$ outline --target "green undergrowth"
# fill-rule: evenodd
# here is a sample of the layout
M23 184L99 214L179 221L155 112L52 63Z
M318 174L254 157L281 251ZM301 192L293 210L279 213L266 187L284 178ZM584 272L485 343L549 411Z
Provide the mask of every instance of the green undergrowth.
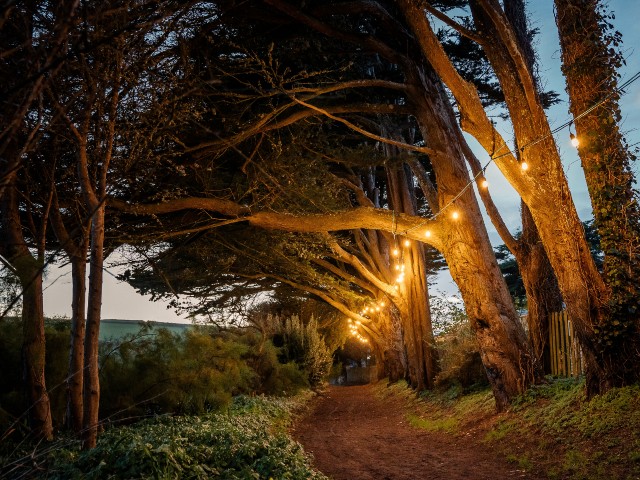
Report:
M497 452L518 468L529 471L542 478L579 480L620 479L640 479L640 385L615 389L587 401L583 380L574 379L549 379L547 384L535 386L514 401L508 412L496 414L492 393L487 389L465 393L460 388L451 388L445 391L429 392L418 395L404 384L376 387L380 396L394 395L403 397L408 405L407 419L413 426L433 432L444 432L462 436L470 435Z
M225 412L193 416L161 416L128 426L110 428L100 435L97 447L89 451L80 451L77 445L67 445L61 448L41 447L47 451L38 457L39 471L46 471L46 479L92 479L115 478L140 479L202 479L209 478L232 479L325 479L322 475L312 469L302 447L287 435L287 428L295 411L303 405L309 394L293 398L253 397L237 396ZM26 476L37 474L35 470Z

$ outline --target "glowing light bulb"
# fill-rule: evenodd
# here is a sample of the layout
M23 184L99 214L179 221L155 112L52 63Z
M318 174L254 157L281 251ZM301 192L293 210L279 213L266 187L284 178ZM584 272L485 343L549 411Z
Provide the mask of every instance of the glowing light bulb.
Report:
M384 301L381 301L380 303L380 307L385 307L386 305Z
M454 220L458 220L460 215L458 211L453 211L451 216Z
M348 319L348 323L352 324L350 323L352 323L352 319Z
M523 161L521 163L521 169L524 171L528 170L529 166L528 166L527 162Z
M431 232L430 230L426 230L424 235L428 238L431 237Z
M361 321L358 320L354 323L356 323L356 325L361 325Z
M576 135L574 135L571 131L570 134L570 140L572 145L577 148L579 145L579 140Z
M379 312L380 311L380 307L378 305L377 307L376 305L375 310Z
M489 184L487 180L485 179L484 178L481 182L482 189L483 188L488 188Z
M395 270L400 270L400 265L398 264L395 265Z
M396 247L392 252L393 256L398 256L400 252L399 251Z
M405 240L404 242L404 246L407 247L411 246L410 245L410 241L409 240Z
M394 289L399 290L399 285L394 285Z

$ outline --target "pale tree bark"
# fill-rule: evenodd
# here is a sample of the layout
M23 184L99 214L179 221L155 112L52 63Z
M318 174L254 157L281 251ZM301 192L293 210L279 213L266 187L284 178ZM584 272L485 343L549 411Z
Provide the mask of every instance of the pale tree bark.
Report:
M606 13L603 2L596 0L555 0L556 16L562 54L562 69L565 77L571 113L575 119L576 132L579 143L578 150L590 196L595 223L604 255L603 272L604 282L610 290L610 295L595 330L596 343L603 376L587 376L588 392L594 393L635 382L640 378L640 309L638 303L640 292L640 212L633 186L634 177L629 164L635 159L627 146L619 127L621 118L616 69L624 63L623 55L617 50L619 39L616 33L606 31ZM586 114L581 114L600 102L605 102Z

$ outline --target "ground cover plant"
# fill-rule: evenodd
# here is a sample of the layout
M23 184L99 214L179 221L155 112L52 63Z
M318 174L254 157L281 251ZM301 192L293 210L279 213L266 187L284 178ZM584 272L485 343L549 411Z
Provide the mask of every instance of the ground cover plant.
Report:
M225 411L197 416L180 416L162 415L128 426L111 427L105 430L94 449L80 452L76 441L62 440L30 452L19 460L6 463L3 474L11 478L24 475L33 476L45 470L49 479L100 479L104 478L157 479L189 479L210 478L233 479L271 478L284 479L321 479L326 478L312 469L308 458L301 446L288 436L287 428L294 414L309 397L307 393L291 398L237 396Z
M459 436L471 435L482 438L487 447L497 450L518 468L549 479L591 480L596 479L635 479L640 477L640 387L634 386L614 389L587 401L583 379L557 379L548 377L547 383L533 387L515 401L507 412L497 414L494 409L490 389L482 388L464 393L461 387L452 386L445 390L425 393L419 396L400 383L388 387L378 386L379 395L397 395L405 397L410 406L406 418L413 426L433 432L444 431Z

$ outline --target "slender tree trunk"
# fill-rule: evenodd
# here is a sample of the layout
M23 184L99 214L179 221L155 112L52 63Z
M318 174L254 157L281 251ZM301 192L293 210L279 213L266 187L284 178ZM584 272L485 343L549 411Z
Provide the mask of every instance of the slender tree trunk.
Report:
M621 116L618 102L619 94L616 90L618 75L616 70L624 61L622 54L616 49L618 40L615 33L606 32L607 19L601 0L555 0L557 22L562 53L563 68L572 115L576 117L606 99L602 105L576 120L575 128L580 143L578 149L590 195L595 222L604 254L603 279L610 291L607 304L603 306L597 326L594 330L597 361L602 371L598 376L587 370L587 388L589 394L599 393L613 386L621 386L640 380L640 309L638 305L640 294L640 210L633 189L633 174L630 168L631 154L619 129Z
M10 185L4 193L3 214L6 231L4 241L10 254L9 259L17 271L23 291L22 308L23 334L23 344L22 348L24 375L28 401L28 417L31 430L35 437L49 440L53 439L53 430L50 403L45 380L45 337L41 262L34 258L31 254L22 233L17 200L17 193L14 185Z
M84 346L85 336L86 300L86 254L84 257L71 257L73 289L69 363L69 369L67 385L67 421L72 430L78 434L82 431L83 423ZM85 245L85 253L87 249Z
M92 218L89 290L84 350L85 354L84 363L84 388L83 437L83 448L88 449L95 447L97 440L99 413L100 389L98 364L99 344L99 333L101 314L103 269L104 259L104 227L105 207L103 203L95 212Z

